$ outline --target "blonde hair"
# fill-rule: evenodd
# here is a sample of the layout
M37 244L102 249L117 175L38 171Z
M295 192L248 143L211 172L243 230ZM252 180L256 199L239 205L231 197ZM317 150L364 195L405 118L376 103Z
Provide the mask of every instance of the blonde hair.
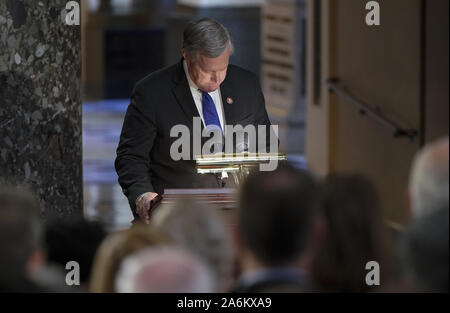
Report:
M97 293L109 293L116 292L115 287L115 282L121 263L129 256L146 248L161 244L166 242L166 240L146 225L136 224L132 228L114 233L107 237L101 245L94 260L90 284L90 292Z

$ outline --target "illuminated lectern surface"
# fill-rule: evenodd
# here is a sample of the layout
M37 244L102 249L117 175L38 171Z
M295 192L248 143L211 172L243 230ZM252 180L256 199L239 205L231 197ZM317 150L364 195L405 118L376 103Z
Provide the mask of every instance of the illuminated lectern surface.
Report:
M251 169L261 165L265 165L271 162L282 162L287 160L286 155L281 153L237 153L231 154L219 153L221 154L216 154L200 156L196 156L196 160L197 172L201 174L209 173L220 174L223 179L227 179L229 174L230 174L234 177L236 185L239 185L249 173Z

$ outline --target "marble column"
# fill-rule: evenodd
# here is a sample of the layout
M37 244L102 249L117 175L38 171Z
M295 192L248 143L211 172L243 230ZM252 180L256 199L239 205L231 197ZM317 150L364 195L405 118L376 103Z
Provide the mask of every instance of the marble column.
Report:
M67 1L63 0L38 1L34 0L1 0L0 5L0 183L26 186L36 193L41 200L41 214L46 217L63 217L82 214L82 162L80 78L81 74L80 53L80 27L66 25L62 17Z

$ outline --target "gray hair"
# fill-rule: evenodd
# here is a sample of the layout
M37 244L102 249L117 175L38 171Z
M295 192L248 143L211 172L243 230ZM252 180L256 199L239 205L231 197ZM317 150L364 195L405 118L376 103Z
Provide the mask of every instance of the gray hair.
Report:
M152 225L174 243L193 253L202 259L211 268L215 283L216 291L222 291L229 282L231 274L232 246L229 231L225 225L216 208L210 207L191 199L183 199L170 204L161 206L155 213L151 221Z
M411 204L414 218L419 217L426 213L429 213L443 206L448 206L449 194L449 138L447 137L429 144L419 151L414 160L411 172L409 184L409 190L411 198Z
M145 249L134 254L125 259L119 270L116 282L116 291L122 293L199 293L212 292L212 279L208 267L190 253L174 247L162 246Z
M210 58L215 58L219 56L229 48L232 54L234 50L232 39L227 29L222 24L212 19L204 18L197 21L191 22L185 28L183 36L183 48L191 60L195 60L199 53Z

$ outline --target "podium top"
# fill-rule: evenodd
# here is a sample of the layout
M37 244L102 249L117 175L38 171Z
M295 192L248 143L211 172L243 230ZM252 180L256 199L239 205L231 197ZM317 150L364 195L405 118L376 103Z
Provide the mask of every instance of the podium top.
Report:
M216 194L224 195L229 194L233 195L236 193L236 189L230 188L212 188L208 189L166 189L164 190L164 194L165 196L172 195L218 195Z
M213 189L165 189L164 194L162 200L162 204L172 204L177 201L181 201L189 199L192 199L200 203L202 203L218 208L228 210L236 208L237 189L227 188L215 188Z
M203 156L196 156L197 173L210 173L233 172L238 172L242 170L242 168L250 168L267 162L276 161L286 161L287 159L286 154L280 153L235 153L231 154L219 153L220 154L215 154Z
M282 153L234 153L230 154L222 153L217 154L196 156L197 165L232 164L252 164L270 161L274 160L283 161L287 160L286 154Z

